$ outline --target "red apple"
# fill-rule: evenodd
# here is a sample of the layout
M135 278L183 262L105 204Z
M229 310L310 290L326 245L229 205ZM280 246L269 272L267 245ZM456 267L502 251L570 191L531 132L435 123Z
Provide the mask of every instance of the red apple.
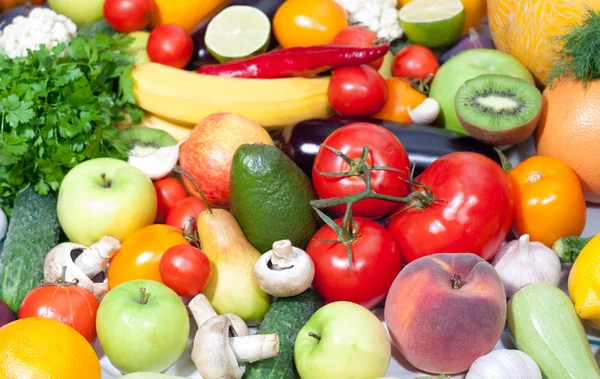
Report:
M505 324L507 310L505 292L500 278L492 265L474 254L436 254L418 259L405 266L392 285L385 304L385 320L393 342L406 359L419 370L432 373L449 375L467 371L475 360L491 351L500 337Z
M233 156L238 147L244 144L260 143L274 145L273 141L268 132L258 124L242 116L232 113L225 113L221 112L210 115L201 120L192 130L188 139L180 148L180 166L192 176L203 192L209 202L216 206L228 206L230 195L230 172ZM194 196L200 195L190 180L184 178L183 182L189 193Z

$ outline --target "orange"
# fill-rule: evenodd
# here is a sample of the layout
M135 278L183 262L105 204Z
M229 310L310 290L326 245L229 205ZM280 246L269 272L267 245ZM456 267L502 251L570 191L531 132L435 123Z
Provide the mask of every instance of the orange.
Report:
M382 109L372 117L379 119L404 123L411 123L412 121L408 112L408 108L414 109L423 102L427 98L424 94L414 89L410 81L400 78L394 77L386 80L386 84L388 89L388 99Z
M159 267L160 261L165 251L171 247L178 245L190 245L178 228L169 225L155 224L143 228L126 238L123 242L119 251L111 260L107 273L109 288L114 288L118 285L128 281L141 279L158 281L162 283Z
M193 27L202 20L217 13L230 3L230 0L153 0L153 4L151 14L151 23L152 27L164 24L177 24L188 32L192 31Z
M515 214L513 224L513 230L518 238L524 234L529 234L532 241L540 242L549 247L561 237L572 236L579 236L585 227L586 219L586 203L581 186L576 174L568 165L557 159L546 156L532 156L514 167L508 174L511 181L515 198Z
M307 46L322 45L331 43L335 37L340 31L348 26L347 14L343 8L333 0L286 0L279 8L275 14L272 24L274 33L279 44L284 48L288 48L302 46Z
M465 10L465 22L463 30L463 34L468 34L470 28L474 28L477 29L483 22L486 16L487 7L486 4L486 0L461 0L464 6ZM403 6L412 1L413 0L398 0L398 5L399 7Z
M587 200L596 203L600 203L600 81L589 82L586 91L581 81L561 80L555 82L551 88L547 87L543 93L542 112L540 122L535 137L538 154L555 157L568 165L577 173L580 180Z
M0 379L97 379L101 379L101 370L99 361L91 345L74 329L58 321L36 317L17 320L0 328Z
M538 81L543 85L547 85L549 74L557 57L555 52L558 47L553 41L553 37L564 34L571 24L580 22L586 6L596 9L600 9L600 0L488 0L488 18L491 31L496 48L512 55L530 69Z

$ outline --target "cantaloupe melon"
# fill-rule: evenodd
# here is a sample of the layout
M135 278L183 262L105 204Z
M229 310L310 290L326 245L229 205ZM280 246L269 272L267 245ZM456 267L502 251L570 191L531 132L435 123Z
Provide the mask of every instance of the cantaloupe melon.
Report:
M600 0L487 0L489 23L494 43L497 48L514 56L530 69L539 83L545 86L548 82L548 76L556 58L555 52L558 47L552 38L564 34L568 29L569 25L580 22L586 6L596 10L600 8Z

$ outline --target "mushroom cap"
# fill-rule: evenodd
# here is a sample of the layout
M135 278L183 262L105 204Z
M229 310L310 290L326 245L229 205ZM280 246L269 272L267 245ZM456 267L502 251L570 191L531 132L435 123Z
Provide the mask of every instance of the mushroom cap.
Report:
M236 336L246 336L250 335L249 329L246 323L243 319L236 315L231 313L226 313L228 314L224 314L231 322L232 323L232 327L234 331Z
M277 297L288 297L295 296L306 291L311 284L314 278L315 271L313 262L309 255L301 249L294 247L294 252L296 256L291 263L292 266L279 271L270 268L270 262L274 252L270 251L262 255L256 263L254 269L256 280L262 290L271 295Z

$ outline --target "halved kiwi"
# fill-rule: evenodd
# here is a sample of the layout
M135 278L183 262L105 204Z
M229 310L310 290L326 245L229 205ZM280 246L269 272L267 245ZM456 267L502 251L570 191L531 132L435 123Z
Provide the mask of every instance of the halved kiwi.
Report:
M517 144L526 140L533 132L537 126L541 113L542 97L540 91L532 84L522 79L504 75L486 74L467 81L458 90L455 99L455 108L460 122L464 129L474 138L488 144L497 146Z
M121 130L118 134L117 137L128 145L130 155L139 156L145 156L150 154L159 148L164 147L173 146L177 144L177 141L168 133L162 130L145 127L136 126Z

